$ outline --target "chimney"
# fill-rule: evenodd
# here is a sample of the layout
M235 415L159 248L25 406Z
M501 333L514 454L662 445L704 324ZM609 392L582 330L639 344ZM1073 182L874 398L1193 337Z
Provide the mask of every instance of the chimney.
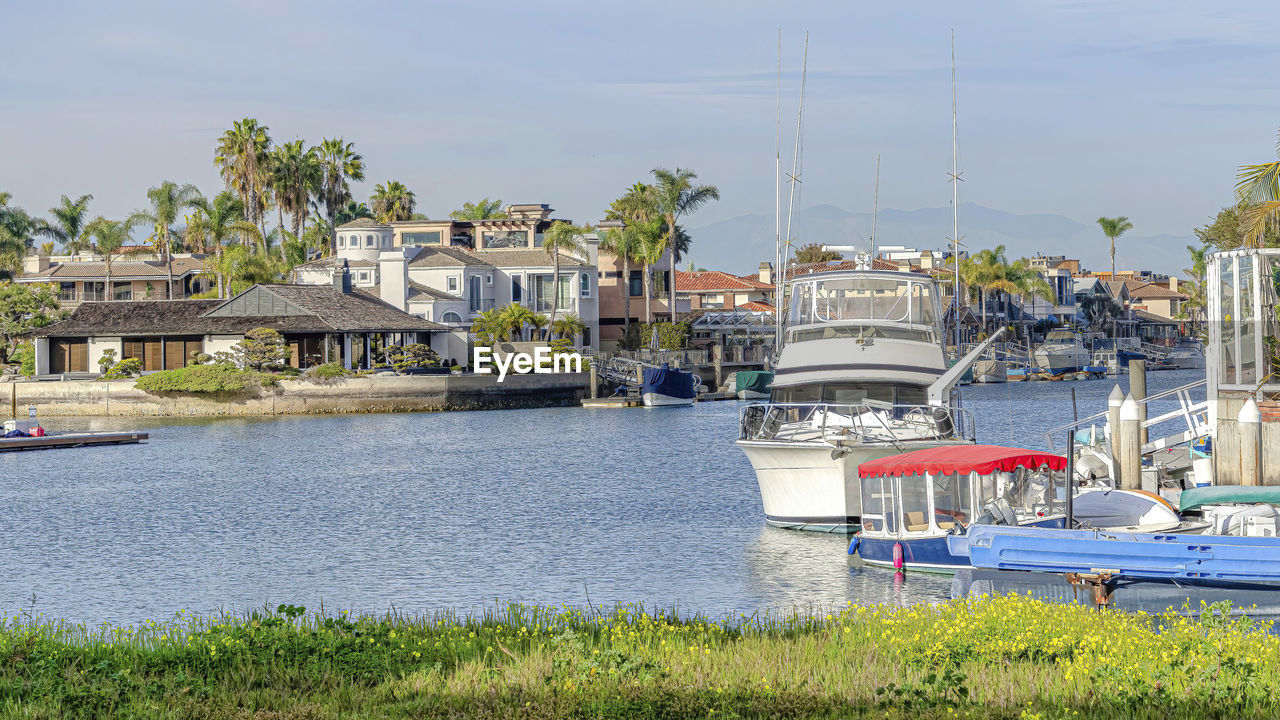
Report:
M349 294L351 291L350 275L345 263L342 267L334 269L332 277L332 286L334 290L344 294Z
M1179 292L1179 281L1177 277L1171 275L1169 278L1169 290L1173 292Z
M773 284L773 267L771 262L761 262L758 269L759 281L766 284Z
M382 300L402 310L407 310L407 292L409 280L407 271L408 259L403 248L393 250L383 251L379 256L379 289Z

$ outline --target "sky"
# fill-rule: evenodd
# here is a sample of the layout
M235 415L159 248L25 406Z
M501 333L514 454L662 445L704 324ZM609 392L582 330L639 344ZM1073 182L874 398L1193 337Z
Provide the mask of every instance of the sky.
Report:
M6 41L0 48L0 188L31 213L42 214L63 195L93 194L92 213L116 218L145 204L145 190L165 179L195 183L210 195L222 186L212 161L216 138L238 118L255 117L280 141L342 136L365 157L369 177L354 190L364 200L379 181L399 180L416 192L418 210L434 218L480 197L551 204L561 218L598 221L611 200L656 166L692 168L723 195L685 223L692 228L749 213L772 215L774 207L778 31L782 33L782 152L784 165L791 165L804 36L810 34L799 206L827 203L858 212L871 208L877 154L881 159L879 207L903 209L948 206L951 196L951 32L956 34L960 200L1015 213L1055 213L1088 223L1099 216L1128 215L1137 235L1187 234L1231 201L1237 167L1274 159L1280 118L1280 45L1274 38L1272 2L785 2L402 2L289 2L151 3L122 1L24 3L5 9Z

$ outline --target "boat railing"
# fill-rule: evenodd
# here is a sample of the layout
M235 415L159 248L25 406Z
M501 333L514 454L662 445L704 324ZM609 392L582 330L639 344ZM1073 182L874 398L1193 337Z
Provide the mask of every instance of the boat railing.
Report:
M856 442L867 440L897 443L923 439L957 439L970 440L975 437L975 423L972 414L963 408L866 402L858 404L806 403L755 403L742 408L740 419L740 440L788 440L815 439L835 445L845 440Z
M1153 394L1139 401L1139 405L1145 409L1153 402L1173 397L1177 399L1178 405L1176 409L1147 418L1140 424L1144 430L1181 418L1186 428L1166 437L1151 440L1143 445L1142 453L1147 454L1195 440L1211 434L1212 430L1207 417L1208 400L1195 401L1191 396L1192 392L1207 385L1206 380L1198 380L1188 384ZM1068 431L1074 432L1108 419L1108 412L1104 411L1046 431L1045 437L1051 451L1057 451L1055 440L1060 439L1063 432ZM1108 437L1111 431L1107 428Z

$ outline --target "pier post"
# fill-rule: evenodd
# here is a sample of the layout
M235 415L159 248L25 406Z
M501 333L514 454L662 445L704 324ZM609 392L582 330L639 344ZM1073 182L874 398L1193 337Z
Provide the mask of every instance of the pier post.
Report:
M590 383L589 396L592 399L598 399L598 370L595 362L593 361L590 366L589 373L589 385Z
M1118 471L1115 470L1119 455L1117 449L1119 426L1119 410L1124 401L1124 394L1117 382L1108 397L1107 421L1108 447L1111 458L1113 470L1116 476L1113 480L1118 479Z
M1139 405L1131 395L1126 397L1119 411L1119 436L1116 466L1119 489L1134 490L1141 489L1141 470L1142 444L1140 438L1141 415Z
M1139 403L1140 419L1144 422L1147 418L1147 407L1141 402L1147 398L1147 388L1146 365L1145 360L1141 359L1130 360L1129 367L1129 395ZM1141 442L1145 444L1148 440L1148 430L1143 427L1140 431Z
M1256 403L1252 397L1247 399L1237 417L1240 448L1240 485L1261 485L1261 413Z
M714 375L715 387L717 391L721 388L724 382L723 371L723 345L716 343L711 346L711 352L714 369Z

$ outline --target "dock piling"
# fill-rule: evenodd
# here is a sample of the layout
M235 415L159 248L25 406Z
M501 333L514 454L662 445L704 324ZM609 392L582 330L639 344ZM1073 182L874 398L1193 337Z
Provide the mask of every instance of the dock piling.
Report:
M1261 416L1259 408L1254 399L1251 397L1246 400L1237 417L1239 427L1240 449L1240 484L1255 486L1261 485Z
M1115 468L1119 456L1117 449L1119 422L1119 410L1124 401L1124 394L1117 382L1109 395L1107 412L1108 418L1107 432L1108 446L1112 461L1113 473L1117 472Z
M1147 396L1146 364L1144 359L1134 359L1129 362L1129 394L1139 405L1140 419L1144 422L1147 418L1147 408L1143 402ZM1141 442L1145 444L1148 440L1148 431L1143 427L1139 433Z
M1134 490L1141 489L1142 480L1141 473L1141 452L1142 446L1140 438L1141 415L1139 405L1131 395L1126 397L1119 411L1119 435L1116 469L1119 489Z

